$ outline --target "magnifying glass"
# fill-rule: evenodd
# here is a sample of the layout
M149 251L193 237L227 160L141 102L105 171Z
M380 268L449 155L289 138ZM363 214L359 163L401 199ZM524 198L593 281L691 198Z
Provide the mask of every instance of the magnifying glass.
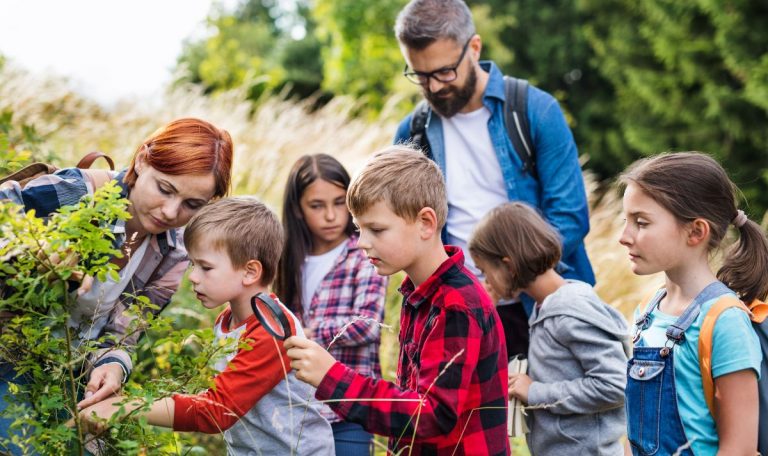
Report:
M292 333L288 318L283 312L279 304L266 293L261 292L251 297L251 306L254 313L257 317L262 326L266 329L269 334L279 340L284 340L291 336Z

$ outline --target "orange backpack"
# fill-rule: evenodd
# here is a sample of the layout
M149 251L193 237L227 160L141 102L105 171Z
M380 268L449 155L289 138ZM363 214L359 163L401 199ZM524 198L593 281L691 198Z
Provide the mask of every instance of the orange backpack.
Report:
M745 311L750 317L761 344L763 359L761 366L761 374L758 387L759 393L760 418L759 422L760 428L758 450L763 454L768 454L768 358L768 310L768 303L756 300L747 306L743 302L732 296L723 296L716 301L705 315L701 326L698 344L700 368L705 398L710 413L714 418L714 382L711 369L714 325L717 319L723 311L732 307L737 307Z

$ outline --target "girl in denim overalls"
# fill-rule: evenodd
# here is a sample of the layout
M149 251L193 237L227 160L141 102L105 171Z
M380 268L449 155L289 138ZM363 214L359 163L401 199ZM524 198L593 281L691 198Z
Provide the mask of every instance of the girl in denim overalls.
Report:
M698 354L698 337L702 319L711 305L722 295L734 293L743 300L764 299L768 291L768 240L759 225L749 220L736 206L735 187L721 166L709 156L699 153L676 153L661 155L635 162L620 178L624 188L623 205L626 222L620 241L628 250L633 272L642 275L664 272L665 284L648 304L636 312L634 357L629 361L626 400L629 442L634 455L665 455L756 454L758 432L758 401L757 376L760 370L761 354L758 341L746 313L738 309L728 309L718 318L714 331L711 369L715 387L714 417L709 413L703 391ZM739 243L725 254L723 265L715 275L709 265L710 254L723 240L729 225L734 225L739 233Z

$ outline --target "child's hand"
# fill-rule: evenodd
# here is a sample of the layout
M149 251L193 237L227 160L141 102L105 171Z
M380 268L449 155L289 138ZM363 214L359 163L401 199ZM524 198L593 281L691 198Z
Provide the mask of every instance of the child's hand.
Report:
M317 387L330 369L336 361L328 352L315 342L302 337L292 336L285 340L284 346L291 361L290 366L295 371L295 375L298 379L311 385Z
M85 431L94 435L99 435L108 429L107 422L119 409L121 406L115 405L125 399L117 395L106 400L97 403L80 411L79 415Z
M508 393L510 397L518 398L523 402L527 404L528 402L528 393L532 380L527 374L513 374L509 376L509 382Z

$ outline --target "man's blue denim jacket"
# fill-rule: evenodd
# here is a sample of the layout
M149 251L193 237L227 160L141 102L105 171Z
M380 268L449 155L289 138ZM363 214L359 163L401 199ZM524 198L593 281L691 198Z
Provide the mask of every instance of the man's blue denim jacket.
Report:
M488 128L506 184L506 189L509 200L525 202L539 209L543 215L559 232L563 238L563 255L558 271L565 277L581 280L591 284L595 284L595 277L585 249L583 240L589 230L589 216L585 187L573 136L556 99L548 93L529 85L527 113L536 156L536 177L523 172L523 163L514 149L508 136L503 114L505 97L503 75L492 61L480 61L481 68L489 73L489 78L483 97L483 103L492 114L488 122ZM434 159L445 175L445 151L441 118L430 111L426 129L426 136ZM399 124L394 143L402 143L410 140L410 114Z

